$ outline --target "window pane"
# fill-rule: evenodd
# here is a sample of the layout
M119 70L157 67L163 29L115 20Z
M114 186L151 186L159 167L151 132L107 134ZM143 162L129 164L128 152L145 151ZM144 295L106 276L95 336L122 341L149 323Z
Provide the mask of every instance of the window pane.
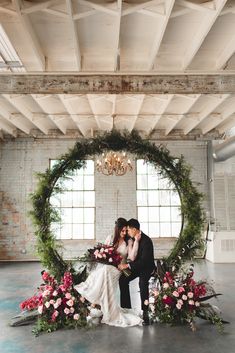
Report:
M94 208L84 208L84 223L94 223Z
M84 230L83 229L83 224L73 224L73 239L83 239Z
M159 180L157 175L148 175L148 189L158 189L159 183L158 184Z
M137 175L137 188L140 189L147 189L147 175Z
M94 224L84 224L84 239L94 239Z
M84 190L94 190L94 177L92 176L86 176L84 179Z
M94 195L95 197L94 191L86 191L88 192L84 192L84 207L94 207L95 205L95 199Z
M159 222L159 207L150 207L148 208L149 214L149 222Z
M159 180L159 189L169 189L170 184L170 180L169 180L165 178L160 177Z
M172 190L171 193L171 205L179 205L181 204L179 195L177 191L176 190Z
M163 222L170 222L171 218L170 213L170 207L160 207L160 221Z
M73 208L73 223L83 223L83 219L84 219L83 215L84 209L82 208Z
M83 192L75 191L73 193L73 207L83 207L84 202L83 201L83 194L84 194Z
M63 180L63 189L66 190L72 190L73 188L73 178L71 177L67 177L67 178Z
M142 222L141 223L141 229L145 234L149 235L148 225L150 224Z
M84 169L84 175L94 175L94 161L92 160L87 160L86 163L86 165Z
M83 176L81 175L79 176L74 176L73 181L73 190L83 190Z
M146 207L138 207L138 219L140 223L144 222L148 222L148 208Z
M50 199L50 204L54 207L59 207L60 205L60 197L57 195L53 196L51 196Z
M169 223L160 223L160 236L163 237L171 237L171 224Z
M159 227L159 223L149 223L149 233L148 235L152 237L159 237L159 232L160 234Z
M172 222L181 222L182 218L181 220L181 211L179 207L172 207L171 210L171 218Z
M173 223L173 221L171 225L172 229L172 236L178 237L181 229L181 222L179 223Z
M147 206L147 191L143 191L137 190L137 206Z
M72 208L61 208L61 222L64 223L72 223Z
M160 193L160 205L170 205L170 191L168 190L162 190L158 193Z
M61 224L61 239L72 239L72 224Z
M151 206L159 205L159 191L150 190L152 191L148 191L148 205Z
M55 223L54 221L51 225L51 230L54 235L56 239L60 239L61 236L60 231L60 223Z
M60 197L61 199L61 207L71 207L72 205L72 198L71 200L72 193L69 191L66 192L66 191L62 193Z
M155 168L153 164L149 163L147 165L147 174L150 175L155 175L157 173L157 169Z
M147 165L144 160L137 160L137 174L147 174Z

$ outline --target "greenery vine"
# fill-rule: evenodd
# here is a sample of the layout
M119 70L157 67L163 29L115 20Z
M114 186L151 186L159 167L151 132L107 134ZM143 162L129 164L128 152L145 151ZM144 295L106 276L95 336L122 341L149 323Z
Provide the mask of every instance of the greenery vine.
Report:
M79 169L85 165L86 160L94 156L110 150L117 151L126 151L141 159L151 163L160 170L161 176L168 178L175 186L179 194L181 201L181 210L183 222L180 235L173 248L169 256L165 259L165 263L168 267L173 266L177 269L181 261L192 258L196 251L202 247L201 235L203 227L204 220L201 202L203 196L194 185L190 177L191 173L191 168L185 161L183 156L176 158L170 155L169 149L162 145L157 146L153 143L147 140L142 139L136 131L121 133L115 130L94 138L86 139L76 142L75 146L65 154L61 156L59 161L52 169L48 169L43 173L38 173L38 183L36 191L31 196L33 208L31 214L35 228L35 234L37 238L37 242L36 249L42 263L56 278L60 279L63 275L65 271L69 270L75 273L70 263L63 259L59 243L56 239L51 229L52 222L58 221L59 217L57 211L50 205L50 197L63 190L63 180L71 176L76 169Z

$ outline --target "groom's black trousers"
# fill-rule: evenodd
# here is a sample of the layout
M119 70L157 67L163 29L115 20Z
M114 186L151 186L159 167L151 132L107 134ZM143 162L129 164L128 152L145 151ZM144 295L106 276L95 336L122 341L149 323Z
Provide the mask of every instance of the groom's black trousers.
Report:
M144 310L144 301L149 299L149 280L151 276L151 273L145 273L135 272L133 271L131 275L127 277L123 274L121 275L119 280L120 292L121 307L124 308L131 308L131 303L129 287L129 282L133 280L138 277L139 277L139 286L140 290L141 304L142 310Z

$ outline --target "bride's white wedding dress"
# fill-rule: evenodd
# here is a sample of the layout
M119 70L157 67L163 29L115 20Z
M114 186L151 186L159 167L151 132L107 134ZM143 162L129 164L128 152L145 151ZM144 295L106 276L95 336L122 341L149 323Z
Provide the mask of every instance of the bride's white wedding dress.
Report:
M124 309L120 307L119 302L119 283L120 271L115 267L111 265L107 265L98 263L94 270L92 270L85 282L80 283L79 285L75 286L75 289L90 302L94 304L98 304L101 306L101 310L103 314L102 323L105 323L109 325L123 327L139 325L142 323L142 319L131 309ZM118 253L124 258L127 258L128 252L128 247L124 241L117 249Z

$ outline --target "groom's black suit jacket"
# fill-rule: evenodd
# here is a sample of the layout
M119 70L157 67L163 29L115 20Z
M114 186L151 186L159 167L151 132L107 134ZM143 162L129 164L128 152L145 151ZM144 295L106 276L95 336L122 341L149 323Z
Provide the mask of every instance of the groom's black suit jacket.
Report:
M138 273L142 273L142 272L150 274L155 268L153 245L152 241L147 235L142 232L141 233L141 238L139 242L139 246L137 254L136 259L130 263L131 270Z

